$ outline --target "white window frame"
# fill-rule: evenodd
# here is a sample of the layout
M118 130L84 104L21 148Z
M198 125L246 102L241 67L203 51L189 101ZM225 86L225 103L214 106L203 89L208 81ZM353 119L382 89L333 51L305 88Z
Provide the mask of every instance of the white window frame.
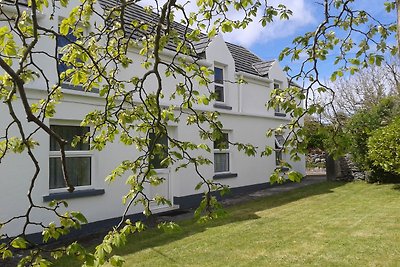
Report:
M219 149L214 147L213 154L214 158L214 165L215 163L215 154L228 154L228 170L219 172L215 171L215 166L214 169L214 173L217 174L222 174L231 173L231 157L230 146L229 142L231 133L227 131L224 131L221 133L226 134L227 134L227 148L225 149ZM213 145L214 146L214 142Z
M275 146L275 162L276 166L280 165L280 161L279 163L278 160L279 158L281 162L282 161L284 160L283 148L285 140L285 138L283 135L277 134L276 134L274 138ZM279 154L280 156L280 157L278 156Z
M276 113L274 114L282 114L286 115L286 113L282 111L280 105L277 105L275 108L274 112ZM277 81L274 81L273 86L274 86L274 90L277 89L283 88L282 87L282 83Z
M216 100L217 103L221 103L224 104L226 103L227 93L226 95L225 77L226 74L225 67L221 65L215 64L214 67L214 93L216 93L215 89L217 86L222 88L223 96L223 100ZM223 75L222 83L215 82L215 69L217 69L217 68L222 70L222 77Z
M78 151L65 151L65 157L68 158L82 158L80 157L90 158L91 165L90 168L90 185L79 186L75 186L75 190L84 190L93 189L94 187L95 167L94 156L93 151L89 150L82 150ZM77 126L81 128L80 123L76 122L60 121L51 121L49 126ZM50 151L50 139L49 137L49 158L61 158L61 151ZM51 189L49 183L49 193L55 193L64 192L68 189L67 187L57 188ZM50 159L49 162L49 172L48 179L50 184ZM89 126L84 126L87 127Z

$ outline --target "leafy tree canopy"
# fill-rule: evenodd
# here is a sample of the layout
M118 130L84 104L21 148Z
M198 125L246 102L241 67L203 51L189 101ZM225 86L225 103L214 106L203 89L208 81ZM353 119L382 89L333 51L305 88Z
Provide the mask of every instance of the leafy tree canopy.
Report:
M60 207L67 206L66 202L52 202L49 207L34 202L32 193L41 169L34 150L39 145L35 139L35 132L45 132L56 140L60 149L65 182L70 191L75 190L68 177L65 156L66 141L44 122L57 112L57 105L63 98L62 85L68 82L89 92L97 89L104 102L103 108L88 113L82 122L83 126L92 125L94 130L73 142L90 142L92 149L102 150L109 143L117 140L142 152L140 157L122 162L106 179L111 182L127 173L128 192L124 198L128 212L131 205L143 203L145 214L150 214L149 199L143 191L144 184L156 184L160 182L149 159L166 151L148 140L152 133L158 138L167 135L171 147L163 164L177 163L180 169L192 165L199 179L197 189L204 188L206 193L197 213L204 220L221 215L220 207L210 192L216 189L226 193L226 187L203 176L198 167L212 162L192 151L198 150L210 151L210 147L171 137L168 133L167 124L184 119L188 125L198 127L200 138L212 141L221 139L223 127L216 112L199 112L194 108L194 104L207 105L217 96L210 90L207 94L200 94L192 81L206 87L210 86L212 70L200 64L201 58L196 53L196 44L203 39L214 37L218 34L246 28L260 11L263 15L259 22L264 26L278 19L289 19L292 13L284 4L272 5L269 1L247 0L226 0L197 1L198 13L185 12L185 4L172 0L144 7L144 11L155 18L149 21L138 20L126 21L125 10L140 1L110 1L100 9L96 0L83 0L78 3L67 0L56 1L38 0L1 1L0 54L0 101L9 114L10 121L0 135L0 163L10 152L28 155L35 167L31 177L28 195L29 206L24 213L1 223L0 227L22 219L25 223L20 236L12 238L2 233L1 238L8 238L6 243L0 245L0 254L3 258L12 257L11 248L24 249L34 245L26 240L26 229L32 225L43 227L44 241L56 239L87 221L80 212L60 213ZM299 159L298 153L306 151L302 133L298 131L303 116L323 113L325 104L310 102L312 95L332 90L322 82L317 63L325 60L331 51L340 51L332 67L332 80L372 64L381 65L387 52L396 55L397 47L386 42L396 31L396 23L382 23L367 12L355 9L358 0L323 0L324 18L315 30L295 37L292 47L282 49L280 57L302 62L300 71L291 78L291 82L300 82L301 86L274 89L267 107L272 108L279 107L293 118L291 122L267 133L270 138L276 132L287 131L288 135L284 148L294 160ZM64 254L75 255L88 265L101 265L107 261L116 266L122 265L122 259L111 254L112 248L125 243L127 235L144 230L141 223L133 223L123 220L91 254L76 242L51 254L55 259ZM41 256L42 249L38 248L21 260L21 265L47 266L50 262ZM38 209L54 214L59 220L59 224L43 225L31 216ZM44 85L44 96L36 102L28 101L27 89L35 81ZM43 62L51 62L56 69L61 63L67 66L66 70L57 72L55 81L43 68ZM60 59L56 50L43 47L46 42L58 42L68 39ZM257 148L250 144L250 142L231 144L250 156L257 154ZM179 81L171 95L165 95L164 77L173 77ZM142 69L122 79L121 72L139 64ZM387 12L396 12L396 1L384 1ZM177 104L165 107L160 104L165 97L177 100ZM273 147L266 146L260 154L267 156L273 152ZM130 51L136 51L142 57L139 63L132 57ZM281 180L279 170L271 176L271 182ZM146 88L149 80L155 80L156 87ZM288 179L298 180L299 175L291 172ZM58 11L65 17L58 22L55 15ZM162 54L165 50L172 52L167 60ZM173 21L180 17L180 27ZM158 203L169 202L163 198L159 198ZM338 37L337 31L346 33ZM19 112L22 104L24 115Z

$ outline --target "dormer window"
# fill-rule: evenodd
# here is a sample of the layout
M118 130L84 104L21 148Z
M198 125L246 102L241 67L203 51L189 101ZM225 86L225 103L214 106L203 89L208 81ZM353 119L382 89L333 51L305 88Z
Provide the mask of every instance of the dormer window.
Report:
M68 89L80 91L85 91L80 80L78 85L73 81L74 77L77 78L81 75L75 75L75 72L73 71L67 75L67 71L81 68L84 66L84 62L82 61L81 57L77 56L74 60L70 60L71 62L67 59L63 58L66 52L66 46L76 43L78 39L74 34L74 30L70 29L68 33L64 36L61 34L58 35L56 40L58 63L57 68L58 74L62 80L62 85L63 89ZM92 88L87 92L97 93L99 92L99 88ZM64 73L64 75L60 74Z
M225 102L224 81L224 71L222 68L216 67L214 69L214 91L217 96L216 97L216 101L219 102Z
M70 32L65 36L59 35L57 38L57 49L59 62L58 67L58 72L60 73L64 72L69 69L73 67L72 66L68 66L62 59L63 55L63 51L62 51L65 46L74 42L78 39L74 36L72 31L68 31Z

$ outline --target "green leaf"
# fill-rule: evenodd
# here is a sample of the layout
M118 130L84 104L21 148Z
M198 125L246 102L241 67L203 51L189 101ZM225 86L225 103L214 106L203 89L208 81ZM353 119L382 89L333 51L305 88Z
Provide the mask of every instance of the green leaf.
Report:
M204 182L200 182L196 185L195 189L196 191L200 189L202 187L203 183Z
M71 212L71 215L77 219L82 223L87 224L88 222L85 216L80 212Z
M300 173L295 171L290 171L288 174L289 181L290 180L294 182L301 182L301 181L303 177L304 176Z
M123 266L123 265L125 261L121 256L113 255L115 256L113 256L109 259L109 263L113 266L114 266L118 267Z
M2 252L2 259L5 260L5 259L13 257L13 253L9 250L7 249L3 251L1 251L0 255Z
M27 247L28 242L23 238L22 237L18 237L16 238L11 242L11 246L15 248L22 249L26 249Z
M224 21L221 26L222 27L222 31L225 32L232 32L233 28L232 23L231 21Z
M60 0L61 5L64 7L66 7L68 4L69 0Z
M61 23L59 27L59 30L60 34L65 36L68 35L70 27L68 21L69 20L64 19Z

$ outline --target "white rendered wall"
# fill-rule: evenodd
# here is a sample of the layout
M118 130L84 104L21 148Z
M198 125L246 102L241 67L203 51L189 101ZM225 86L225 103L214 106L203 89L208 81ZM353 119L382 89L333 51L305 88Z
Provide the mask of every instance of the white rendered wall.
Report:
M274 127L286 122L285 118L275 118L272 111L266 110L265 105L269 98L270 91L273 85L272 80L286 81L286 76L277 63L271 68L270 81L246 79L248 84L239 85L234 83L225 83L226 97L226 105L231 106L232 110L219 110L224 127L230 134L231 141L235 141L253 144L263 150L266 143L274 147L274 140L265 138L265 133L269 128ZM134 147L128 147L116 141L108 146L102 151L93 151L93 160L92 189L105 189L104 195L72 199L68 201L69 205L68 210L80 210L90 222L121 216L125 208L122 204L121 198L130 189L125 184L123 177L110 185L103 180L121 161L137 157L138 153ZM0 221L24 213L29 205L26 196L34 169L32 163L25 153L20 155L10 154L0 163ZM254 157L249 157L231 147L231 173L238 173L237 177L224 179L219 181L233 187L237 187L268 182L269 176L275 167L275 160L274 155L266 158ZM56 115L47 124L60 122L75 124L82 120L87 113L95 109L100 109L105 102L95 94L66 90L64 99L58 106ZM43 197L51 193L49 189L49 137L40 130L33 138L41 144L33 150L41 167L41 172L36 183L33 196L36 203L40 205L47 205L43 201ZM215 64L224 68L225 79L234 82L236 78L234 63L233 59L221 36L217 36L209 46L206 52L207 60L204 64L211 66ZM185 196L202 192L193 190L199 181L192 166L175 173L172 165L170 176L173 196ZM171 128L171 132L177 139L200 143L205 142L199 138L198 130L195 126L187 127L183 118L179 124ZM162 105L179 104L179 99L170 101L168 96L173 92L179 79L167 78L163 77L165 96ZM28 84L30 101L35 101L43 97L44 84L42 80ZM40 67L49 75L51 85L56 82L56 63L42 61ZM131 69L121 71L121 77L128 76L133 71L139 75L145 71L140 67L141 58L136 54L131 54L136 62ZM4 130L10 119L8 112L5 105L0 105L0 129ZM35 211L34 218L46 224L57 219L48 213ZM1 230L11 234L18 234L21 230L21 222L7 226ZM55 40L42 38L39 46L54 51L55 47ZM17 112L27 130L33 129L34 125L26 122L21 106L17 104ZM210 179L214 176L213 166L203 166L201 170L206 179ZM56 27L57 23L43 16L40 21L48 26L52 25ZM304 160L294 165L295 169L304 173L305 164ZM143 207L134 207L129 211L133 214L141 212ZM196 107L204 110L214 110L212 102L209 106ZM18 135L15 126L11 130L10 135ZM207 93L207 88L198 88L201 94ZM38 232L39 228L30 228L29 233ZM207 154L203 154L213 160L213 153ZM152 88L154 79L148 85ZM207 143L212 149L212 142ZM57 15L65 17L66 13ZM18 98L15 103L20 103ZM194 152L195 155L202 152Z
M104 178L123 160L134 159L139 153L132 147L128 147L117 142L107 145L102 152L93 151L94 172L92 178L93 189L105 189L105 194L100 196L86 197L69 200L69 210L78 210L83 212L91 222L120 216L125 208L122 204L121 199L128 189L122 177L110 185L104 182ZM27 208L26 194L28 187L29 180L33 172L32 164L26 155L15 155L11 154L0 164L1 184L8 184L0 187L0 203L10 203L2 206L1 220L19 214ZM280 120L263 117L240 115L232 115L225 113L220 116L225 130L229 131L231 141L249 143L259 147L261 152L265 144L274 145L274 140L265 138L265 133L269 128L278 126L281 122ZM224 179L219 181L232 187L237 187L268 182L269 176L275 168L275 160L274 155L267 157L249 157L231 147L231 173L238 173L237 177ZM92 109L101 107L102 99L75 95L66 95L65 100L59 105L57 115L51 119L51 123L64 122L76 123L88 112ZM34 190L34 201L39 204L44 204L42 197L50 193L48 184L49 136L40 132L34 136L41 145L34 150L42 169ZM174 196L185 196L201 192L193 190L200 180L196 175L191 165L175 174L173 166L171 170L170 178L173 184L172 192ZM173 135L178 139L191 141L195 143L205 142L198 137L198 129L194 126L186 126L184 120L174 128ZM201 170L206 179L211 179L214 175L213 166L203 166ZM48 223L56 219L46 214L37 214L38 218ZM8 113L2 110L1 115L1 126L4 130L4 123ZM304 173L304 160L294 167ZM13 227L4 229L13 233L18 233L17 223ZM141 207L131 209L131 213L141 213ZM212 154L202 154L213 160ZM212 142L207 143L212 147ZM200 152L194 152L194 156Z

